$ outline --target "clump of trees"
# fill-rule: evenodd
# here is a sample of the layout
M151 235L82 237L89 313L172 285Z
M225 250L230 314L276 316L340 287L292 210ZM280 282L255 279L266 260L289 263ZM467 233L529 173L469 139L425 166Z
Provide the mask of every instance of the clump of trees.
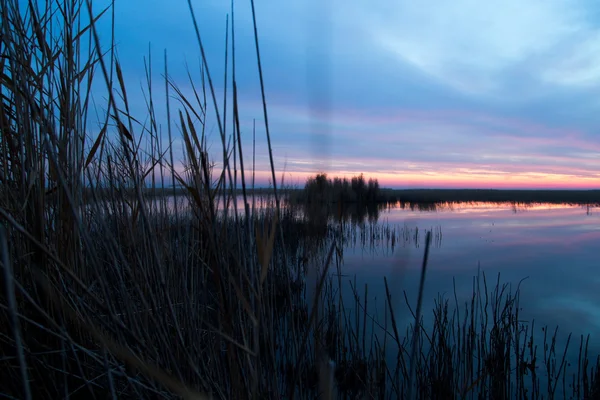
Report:
M320 203L347 203L370 204L381 203L387 201L381 192L378 180L371 178L367 181L362 173L360 175L352 177L351 179L335 177L332 179L327 177L326 173L321 173L307 179L303 192L298 200L311 203L315 202Z

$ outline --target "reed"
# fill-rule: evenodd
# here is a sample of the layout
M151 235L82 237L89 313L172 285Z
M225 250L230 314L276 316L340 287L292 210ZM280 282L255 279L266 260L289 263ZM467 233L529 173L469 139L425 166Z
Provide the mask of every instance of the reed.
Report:
M153 81L151 52L146 60L146 114L134 117L113 36L101 43L96 24L100 19L115 18L113 5L94 13L90 0L47 0L43 2L1 0L0 106L0 243L3 289L0 295L0 387L5 398L53 398L89 396L96 398L357 398L405 398L410 389L418 399L486 396L544 398L567 392L578 398L593 398L598 388L598 360L588 361L587 339L582 338L576 372L556 347L555 334L544 338L542 353L534 342L533 327L519 321L518 292L512 294L498 282L488 297L486 279L480 276L470 303L450 309L448 301L441 298L432 314L415 312L414 323L403 336L394 316L398 306L386 284L385 318L379 319L365 287L361 298L356 282L346 283L343 274L344 221L328 223L318 232L307 218L281 205L282 185L276 179L266 122L273 185L263 207L257 208L248 182L239 116L235 58L235 23L233 3L227 30L227 55L233 75L225 77L234 103L220 105L194 12L189 2L202 63L198 78L189 77L193 92L186 95L169 76L166 51L162 83ZM412 232L372 227L357 239L365 243L375 240L404 241L411 240ZM221 146L218 163L209 153L205 131L208 120L217 121ZM156 119L156 84L165 88L166 126ZM175 160L171 143L178 134L184 141L184 160ZM108 90L104 105L93 102L92 89L101 84ZM266 97L261 74L264 120L268 122ZM352 301L343 301L343 290L352 292ZM174 197L160 196L160 192L172 192ZM260 70L258 39L255 46ZM550 378L544 382L541 367ZM183 162L184 171L174 168ZM431 244L427 233L425 249Z

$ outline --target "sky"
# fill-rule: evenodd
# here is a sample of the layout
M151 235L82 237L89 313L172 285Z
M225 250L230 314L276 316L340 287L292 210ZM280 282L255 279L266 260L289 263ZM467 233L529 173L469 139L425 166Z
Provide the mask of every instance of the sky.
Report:
M400 188L600 188L600 3L592 0L513 0L497 1L453 0L378 0L371 2L352 0L256 0L257 27L271 140L277 179L285 178L285 183L302 185L308 175L323 171L332 176L350 176L361 173L378 178L382 186ZM144 58L151 54L157 120L165 130L167 121L164 103L164 53L167 49L169 74L185 94L192 91L188 71L198 87L200 83L200 53L187 0L116 0L115 16L117 47L134 115L146 115L143 85L145 80ZM245 167L252 166L252 131L256 122L256 174L259 185L268 183L270 171L250 1L239 0L234 4L236 76ZM227 97L226 135L231 134L231 50L229 56L227 91L224 84L226 19L231 12L229 2L217 0L192 0L221 114ZM212 101L208 101L211 115L205 127L214 157L221 157L221 141ZM172 119L176 155L183 154L178 120ZM102 43L110 43L110 18L99 22ZM181 106L172 100L173 109Z

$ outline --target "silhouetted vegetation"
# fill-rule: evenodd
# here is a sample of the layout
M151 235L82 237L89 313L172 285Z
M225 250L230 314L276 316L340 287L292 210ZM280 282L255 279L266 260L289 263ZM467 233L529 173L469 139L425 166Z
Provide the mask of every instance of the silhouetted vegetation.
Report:
M330 178L324 173L320 173L313 177L308 178L302 191L290 191L289 201L299 203L343 203L372 204L379 204L397 200L389 197L381 191L378 180L373 178L366 180L363 174L355 176L350 179L336 177Z
M394 205L398 203L401 207L422 210L435 210L437 206L455 203L485 202L496 203L511 203L516 206L547 203L596 206L600 205L600 190L506 190L484 189L400 189L380 188L379 184L376 179L370 179L366 183L362 174L349 180L337 178L329 179L326 174L319 174L308 179L303 189L289 189L285 195L291 204L307 204L311 203L328 204L351 204L368 205L383 204Z
M323 232L330 223L349 222L353 224L362 224L367 221L374 223L379 219L380 210L391 200L382 194L377 180L372 178L367 181L362 173L349 179L336 177L332 179L328 178L326 174L321 173L307 179L304 189L300 190L289 190L285 193L286 205L291 208L301 210L305 216L309 225L313 231Z
M369 310L368 289L350 285L353 301L342 301L344 244L353 239L366 243L377 239L420 244L419 233L371 227L357 232L326 223L321 233L313 235L306 215L297 215L294 208L282 208L274 174L267 206L259 210L245 206L252 203L248 176L231 177L230 171L245 171L239 124L236 84L229 119L233 148L228 147L224 130L219 126L226 163L218 170L213 169L207 152L205 125L213 103L205 60L192 94L187 98L168 75L165 55L164 87L169 119L165 128L159 130L150 75L147 80L147 115L133 117L121 69L113 50L114 38L102 49L84 2L49 0L44 3L0 0L2 27L0 54L0 264L2 268L0 302L0 394L7 398L32 399L81 398L155 398L218 399L371 398L552 398L557 397L598 398L599 360L588 356L588 338L579 338L579 352L571 364L565 362L566 350L556 348L556 335L544 330L540 351L534 325L519 320L518 292L499 282L489 290L483 274L476 278L471 299L464 304L440 298L432 313L424 314L405 297L405 310L414 314L413 325L405 331L395 318L398 307L385 280L384 320ZM348 183L350 202L375 203L382 196L378 185L358 177ZM179 173L171 151L173 120L180 131L185 147L184 171ZM89 95L96 70L102 73L101 81L108 89L107 103L94 106ZM183 203L152 195L168 180L184 188ZM88 120L100 113L96 136L89 138ZM323 178L318 179L317 194L326 197ZM340 195L347 187L343 180L333 184ZM236 204L237 184L241 185L243 205ZM430 245L432 232L425 233L425 255Z

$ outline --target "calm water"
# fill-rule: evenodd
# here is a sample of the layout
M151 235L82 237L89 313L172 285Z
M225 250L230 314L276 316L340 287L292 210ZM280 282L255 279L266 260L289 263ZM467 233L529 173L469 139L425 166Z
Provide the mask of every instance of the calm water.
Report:
M426 323L432 319L432 311L437 293L446 294L446 298L454 299L453 278L455 278L457 295L460 304L471 298L473 278L478 272L478 266L487 275L488 287L493 287L499 272L501 282L512 283L514 290L521 279L528 278L521 285L522 320L535 319L536 332L546 325L552 330L559 325L559 343L564 341L569 331L575 335L570 347L574 352L579 346L579 334L591 334L590 349L594 358L600 351L600 209L563 205L540 205L516 210L510 205L482 204L462 204L435 211L417 211L394 209L380 214L380 222L392 225L406 225L423 229L440 226L444 237L440 247L431 247L423 303L423 311ZM401 293L405 289L414 308L416 302L423 248L407 247L395 247L394 252L372 252L349 248L345 252L345 273L356 277L361 297L366 283L369 287L369 302L376 298L381 311L385 294L383 276L387 276L399 320L406 324L411 322Z
M426 326L431 321L434 302L440 293L454 300L454 283L460 306L471 297L474 277L481 271L486 274L488 288L493 288L500 273L500 283L510 283L514 292L521 280L520 293L521 320L535 320L536 337L540 334L543 326L548 326L551 331L559 325L558 345L563 344L569 332L574 334L569 350L572 355L578 352L580 335L590 334L590 356L600 355L600 208L589 208L582 206L545 204L517 207L510 204L466 203L449 206L437 206L435 212L396 208L380 212L378 223L397 230L419 228L423 244L424 231L431 229L442 234L442 240L431 246L423 302L423 313ZM392 294L396 317L401 333L413 320L405 305L403 291L407 294L413 308L416 304L421 265L424 249L411 243L407 245L396 245L392 251L389 245L383 242L379 248L350 245L345 248L343 271L345 283L343 292L348 305L354 305L348 281L355 276L361 299L367 283L369 296L369 312L375 314L382 322L385 293L383 277L387 277ZM256 207L261 210L270 203L258 197ZM243 211L243 199L238 197L238 208Z

